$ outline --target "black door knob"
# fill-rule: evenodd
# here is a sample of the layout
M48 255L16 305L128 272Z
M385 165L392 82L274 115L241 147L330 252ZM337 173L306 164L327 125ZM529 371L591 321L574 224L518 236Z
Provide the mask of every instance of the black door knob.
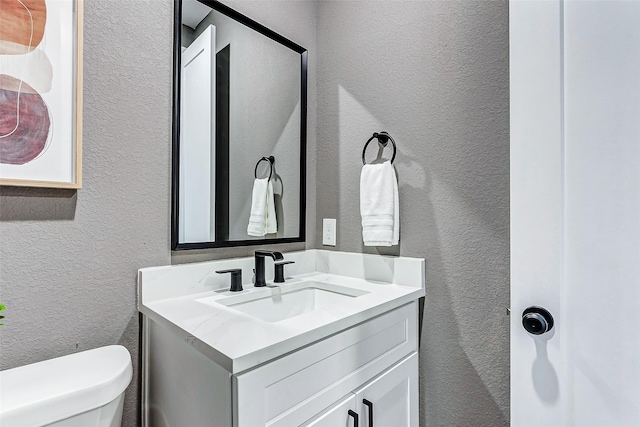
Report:
M549 331L553 328L554 322L552 315L545 308L533 306L524 310L522 317L522 324L526 331L534 335L541 335Z

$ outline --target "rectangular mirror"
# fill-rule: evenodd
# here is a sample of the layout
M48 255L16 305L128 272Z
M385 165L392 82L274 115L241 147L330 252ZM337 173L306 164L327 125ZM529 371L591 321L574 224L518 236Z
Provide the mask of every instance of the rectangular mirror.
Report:
M217 1L197 0L176 0L174 31L174 76L172 190L172 249L177 250L295 242L303 242L305 237L307 72L307 51L302 47Z

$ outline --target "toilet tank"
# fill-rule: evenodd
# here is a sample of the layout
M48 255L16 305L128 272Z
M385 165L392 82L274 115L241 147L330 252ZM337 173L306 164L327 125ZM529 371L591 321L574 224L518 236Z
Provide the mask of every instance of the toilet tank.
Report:
M118 345L112 345L40 362L0 372L0 426L41 426L51 424L101 407L119 398L124 392L132 377L131 357L126 348Z

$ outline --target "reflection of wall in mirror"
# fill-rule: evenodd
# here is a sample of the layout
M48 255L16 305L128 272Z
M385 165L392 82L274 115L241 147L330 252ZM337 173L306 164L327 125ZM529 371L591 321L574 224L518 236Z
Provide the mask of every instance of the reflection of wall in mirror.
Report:
M182 27L181 36L181 40L182 52L184 52L187 47L191 45L195 39L195 30L183 24Z
M278 221L278 233L265 237L298 237L299 229L300 160L300 55L259 33L213 10L196 28L195 35L199 34L211 24L216 26L216 52L231 44L232 53L230 67L230 93L229 154L230 168L229 183L230 187L229 208L229 240L249 239L246 231L249 217L255 164L263 156L273 155L275 159L273 183L276 194L276 205Z

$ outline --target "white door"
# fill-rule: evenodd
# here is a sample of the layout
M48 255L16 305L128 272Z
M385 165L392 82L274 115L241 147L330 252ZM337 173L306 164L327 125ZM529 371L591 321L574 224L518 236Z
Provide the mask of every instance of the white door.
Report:
M416 352L376 378L356 392L356 411L360 416L360 426L384 427L388 426L401 427L418 427L419 404L418 393L418 356Z
M580 0L510 1L511 177L511 426L561 426L592 427L640 426L640 0L584 1ZM529 306L544 306L554 318L554 326L548 333L533 336L522 327L522 312Z
M215 241L215 195L215 104L216 76L215 53L215 27L211 25L182 53L181 63L182 67L180 139L179 222L179 241L183 243L207 241Z

